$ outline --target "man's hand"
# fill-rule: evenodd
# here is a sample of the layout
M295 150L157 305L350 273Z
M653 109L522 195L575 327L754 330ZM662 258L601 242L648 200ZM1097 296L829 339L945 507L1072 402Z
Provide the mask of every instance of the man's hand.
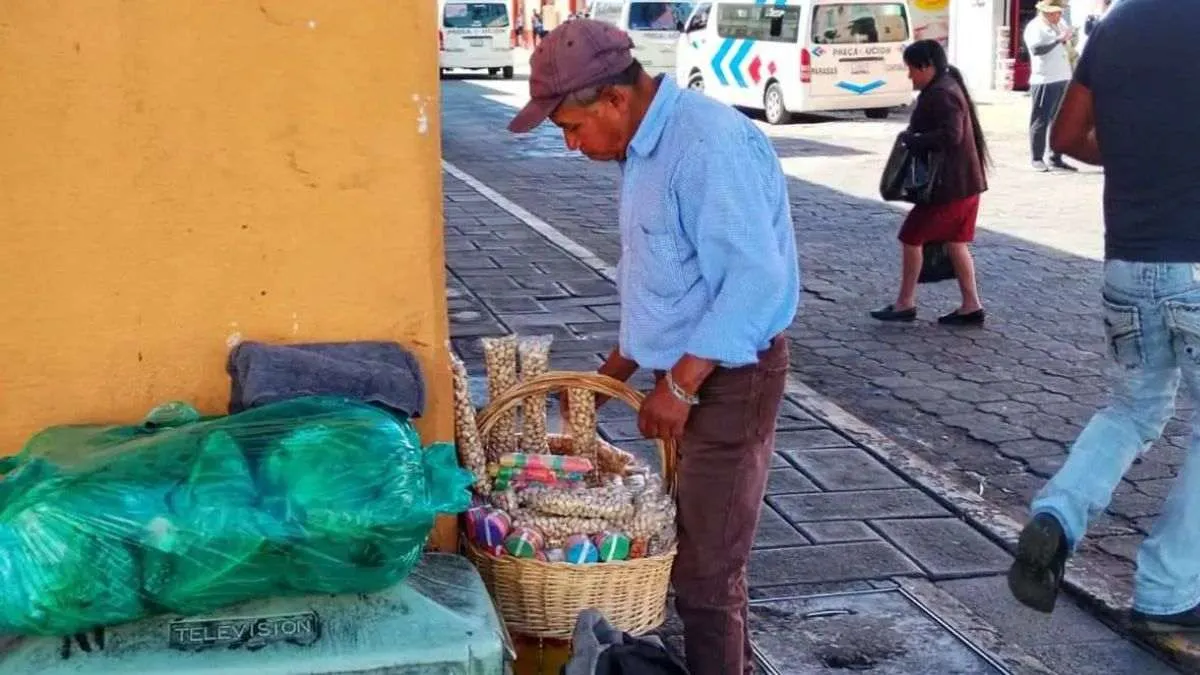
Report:
M636 362L626 358L620 354L619 348L614 348L604 363L598 369L597 373L625 382L637 372L639 366ZM560 412L564 425L569 419L569 405L565 392L560 392L558 399ZM607 402L608 398L597 394L595 401L597 409Z
M665 377L659 379L654 389L643 402L638 417L639 430L645 438L667 441L681 439L691 410L691 405L677 397L671 392Z
M665 376L657 382L655 387L643 403L639 416L639 429L646 438L666 440L682 438L691 409L691 405L672 392ZM695 396L703 383L717 366L712 361L691 355L686 353L671 370L670 377L687 395Z

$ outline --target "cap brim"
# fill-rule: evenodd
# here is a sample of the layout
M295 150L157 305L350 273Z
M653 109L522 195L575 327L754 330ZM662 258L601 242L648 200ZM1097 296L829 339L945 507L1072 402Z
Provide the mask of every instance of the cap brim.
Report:
M528 133L541 124L562 102L564 96L547 99L531 99L518 113L512 120L508 126L509 130L514 133Z

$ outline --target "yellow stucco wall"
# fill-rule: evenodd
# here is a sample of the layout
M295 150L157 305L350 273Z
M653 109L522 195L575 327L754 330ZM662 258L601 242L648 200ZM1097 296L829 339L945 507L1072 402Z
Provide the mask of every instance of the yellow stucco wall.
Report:
M134 421L156 402L184 398L211 412L223 412L229 396L224 363L230 345L241 339L284 341L393 338L418 352L431 382L429 418L420 424L427 440L450 440L453 433L444 348L447 335L442 244L440 150L433 1L361 0L346 3L309 0L8 0L0 4L0 318L0 455L14 452L31 432L53 423Z

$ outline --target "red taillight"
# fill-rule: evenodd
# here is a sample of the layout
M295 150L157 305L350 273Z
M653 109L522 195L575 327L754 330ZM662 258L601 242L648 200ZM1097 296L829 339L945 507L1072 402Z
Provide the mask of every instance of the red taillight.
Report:
M444 42L444 34L442 30L438 30L438 39L439 51L445 51Z
M803 83L811 83L812 74L811 61L811 55L808 49L802 49L800 56L800 81Z

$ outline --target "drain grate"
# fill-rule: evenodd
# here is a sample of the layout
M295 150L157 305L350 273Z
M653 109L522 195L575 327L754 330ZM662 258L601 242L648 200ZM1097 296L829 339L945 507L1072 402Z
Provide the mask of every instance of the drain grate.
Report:
M750 610L750 626L757 659L765 672L774 675L797 675L815 673L871 672L881 675L926 675L930 673L953 673L965 675L1008 675L1009 671L967 640L902 588L753 601Z

